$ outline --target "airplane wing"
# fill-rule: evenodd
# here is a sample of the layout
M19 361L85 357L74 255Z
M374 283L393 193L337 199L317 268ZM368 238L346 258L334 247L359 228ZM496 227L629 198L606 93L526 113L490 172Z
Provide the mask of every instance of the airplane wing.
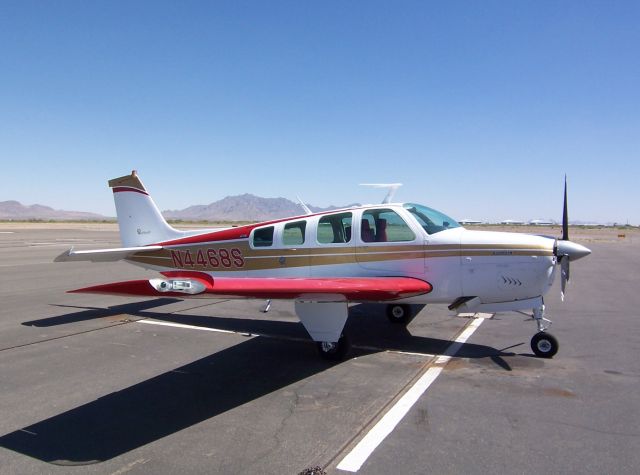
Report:
M93 250L77 251L72 248L57 256L53 262L81 261L102 262L112 262L124 259L133 254L148 251L157 251L164 248L161 246L142 246L140 247L131 247Z
M98 285L70 291L70 293L89 293L153 297L171 297L186 298L190 297L211 298L234 297L238 298L289 299L307 300L319 302L354 301L386 301L426 294L432 290L432 286L423 280L407 277L372 277L338 278L214 278L207 274L198 272L173 271L162 273L166 278L127 281Z

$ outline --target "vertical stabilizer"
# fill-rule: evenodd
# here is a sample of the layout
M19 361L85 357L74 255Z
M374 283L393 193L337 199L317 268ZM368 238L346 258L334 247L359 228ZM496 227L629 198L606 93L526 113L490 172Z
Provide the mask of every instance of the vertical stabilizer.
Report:
M133 247L146 245L183 237L184 233L171 227L165 220L134 170L131 174L110 180L108 184L113 190L117 216L122 244L125 247Z

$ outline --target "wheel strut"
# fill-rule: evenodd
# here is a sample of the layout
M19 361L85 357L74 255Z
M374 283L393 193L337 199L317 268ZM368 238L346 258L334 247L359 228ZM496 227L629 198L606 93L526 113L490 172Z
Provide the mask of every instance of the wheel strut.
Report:
M545 306L543 303L541 306L533 309L533 317L536 322L539 332L543 332L547 330L552 323L552 321L544 317L545 310Z

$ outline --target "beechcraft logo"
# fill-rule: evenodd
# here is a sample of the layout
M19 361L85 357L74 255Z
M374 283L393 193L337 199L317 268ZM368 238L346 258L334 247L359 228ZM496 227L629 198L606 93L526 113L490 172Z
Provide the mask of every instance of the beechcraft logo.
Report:
M137 228L137 234L140 235L149 234L152 232L149 230L142 230L141 228Z

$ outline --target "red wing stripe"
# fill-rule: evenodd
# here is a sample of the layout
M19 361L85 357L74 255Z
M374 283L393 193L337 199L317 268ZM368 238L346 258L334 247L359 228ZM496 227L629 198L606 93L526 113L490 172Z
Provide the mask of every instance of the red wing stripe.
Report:
M148 280L136 280L132 281L126 281L107 284L103 284L74 290L69 291L66 293L85 293L130 296L140 296L159 297L163 296L172 297L184 297L184 294L176 292L170 292L160 293L150 284Z
M204 293L219 296L268 299L294 299L302 296L338 294L351 301L383 301L411 297L428 293L432 290L432 286L427 282L418 279L405 277L315 278L221 278L213 279L209 275L195 272L165 272L169 279L193 279L203 284L205 288ZM184 298L192 296L178 292L159 292L146 279L93 286L72 291L76 293L99 293L104 294L176 297Z

